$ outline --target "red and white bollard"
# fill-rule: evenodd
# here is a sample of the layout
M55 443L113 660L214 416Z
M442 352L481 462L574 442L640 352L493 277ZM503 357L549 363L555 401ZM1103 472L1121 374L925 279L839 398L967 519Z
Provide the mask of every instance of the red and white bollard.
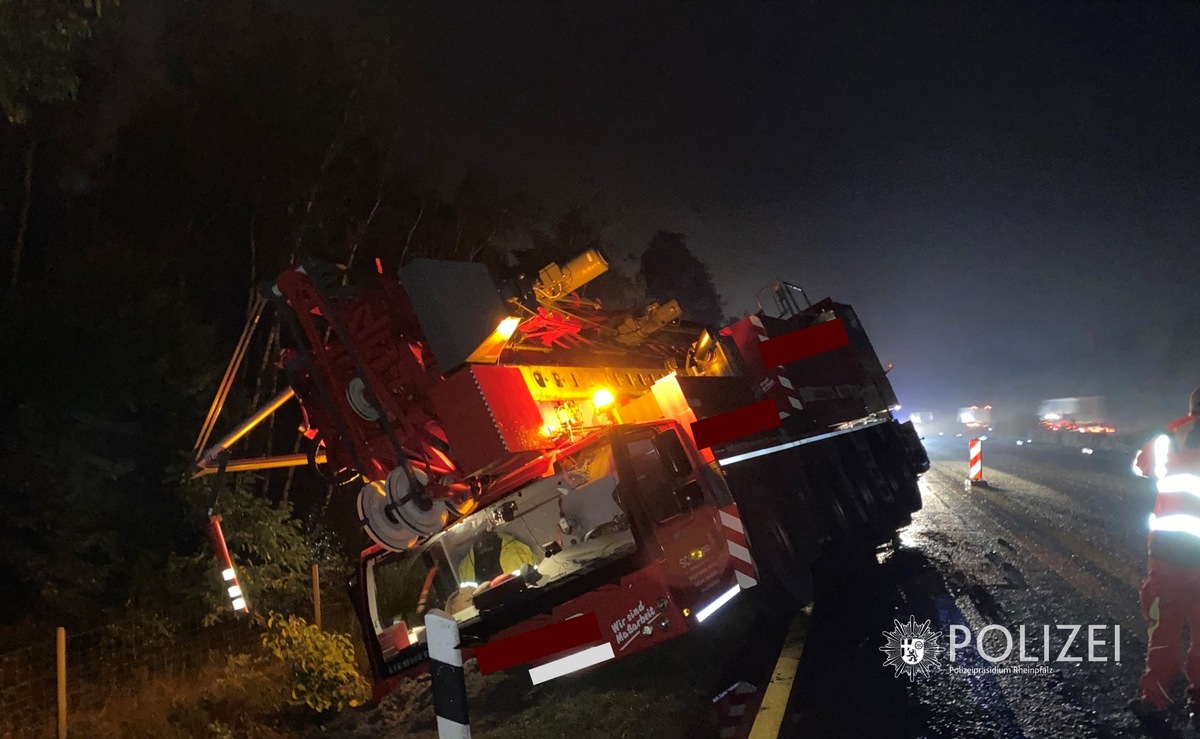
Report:
M717 710L718 736L722 739L747 739L753 727L755 712L762 699L762 694L752 685L743 681L732 686L714 700Z
M972 438L969 442L969 474L965 484L969 487L972 486L987 486L983 476L983 466L982 441L977 438Z

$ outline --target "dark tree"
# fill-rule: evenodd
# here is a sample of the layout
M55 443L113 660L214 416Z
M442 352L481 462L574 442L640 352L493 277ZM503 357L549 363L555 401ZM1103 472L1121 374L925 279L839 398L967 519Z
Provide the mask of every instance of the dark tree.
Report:
M696 257L686 246L684 234L665 231L658 231L651 240L641 258L641 277L645 284L647 299L662 301L674 299L679 302L685 319L711 325L720 324L724 319L723 302L717 291L707 266Z
M90 35L91 12L79 13L84 9L64 0L49 2L20 1L0 3L0 110L8 121L16 127L28 123L37 110L75 98L80 82L78 66L80 43ZM10 288L15 289L18 284L33 196L33 181L40 131L36 126L23 131L22 180L22 196L19 219L11 253Z
M398 21L350 23L265 2L230 0L164 5L157 42L149 49L130 2L100 13L98 0L0 0L0 348L0 503L0 627L28 616L74 625L136 607L194 601L212 585L211 556L202 533L206 501L204 486L180 483L188 452L243 324L254 287L299 260L317 258L345 266L351 280L422 257L481 261L499 275L566 261L588 248L604 249L611 269L580 292L610 308L631 308L642 296L631 267L606 243L604 227L580 208L542 223L536 205L479 172L448 188L435 148L414 144L426 122L414 122L404 107L411 76ZM251 586L287 593L298 577L313 554L298 540L326 527L346 535L349 549L362 539L347 494L292 468L243 479L221 502L231 546L244 565L269 562L262 574L247 570ZM269 311L254 337L214 434L215 439L281 387L279 323ZM239 442L237 457L304 451L292 405ZM719 320L719 301L701 264L694 263L711 300L687 285L661 289L704 320ZM671 276L675 266L645 272Z

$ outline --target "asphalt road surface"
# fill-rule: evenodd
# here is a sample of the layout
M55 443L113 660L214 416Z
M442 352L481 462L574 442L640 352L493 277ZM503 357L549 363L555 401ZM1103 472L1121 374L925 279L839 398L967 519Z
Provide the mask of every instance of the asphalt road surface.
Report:
M966 488L966 439L936 439L926 443L934 464L924 481L924 508L903 535L901 546L869 574L870 587L846 587L817 604L791 700L786 735L809 737L1116 737L1146 735L1125 707L1135 693L1144 658L1145 628L1136 597L1145 567L1146 520L1154 499L1146 482L1132 476L1129 457L992 439L985 443L985 478L991 487ZM952 629L961 642L970 629L972 647L958 647L954 663L939 654L940 665L911 679L884 665L885 632L913 617L942 635L935 643L946 648ZM1007 630L1014 643L1009 658L992 664L974 648L975 636L992 623ZM985 631L984 649L992 658L1003 654L1007 641L1001 628ZM1070 631L1057 626L1082 626L1066 654L1061 651ZM1181 736L1193 736L1180 707L1175 718ZM1021 626L1025 626L1025 656L1036 661L1018 662ZM1092 650L1097 661L1089 660L1088 625L1094 625ZM1043 638L1047 624L1051 631L1049 661ZM1113 635L1119 634L1119 662Z

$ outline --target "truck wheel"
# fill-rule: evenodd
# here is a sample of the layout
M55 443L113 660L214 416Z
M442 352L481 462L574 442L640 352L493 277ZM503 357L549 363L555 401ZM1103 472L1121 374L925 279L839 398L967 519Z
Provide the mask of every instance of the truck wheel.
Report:
M773 596L763 599L778 602L781 598L793 602L800 608L813 602L813 580L809 565L816 556L816 537L808 531L810 521L803 507L781 505L778 493L778 480L768 475L766 481L750 480L738 487L737 501L760 581Z
M812 566L816 601L841 601L870 590L877 578L879 565L874 548L863 543L858 537L843 535L825 542L817 559Z
M753 538L752 542L761 542L755 549L756 563L761 579L780 591L782 595L799 607L807 605L813 601L813 578L810 569L802 563L783 523L776 519L769 519L764 526L759 527L758 536Z

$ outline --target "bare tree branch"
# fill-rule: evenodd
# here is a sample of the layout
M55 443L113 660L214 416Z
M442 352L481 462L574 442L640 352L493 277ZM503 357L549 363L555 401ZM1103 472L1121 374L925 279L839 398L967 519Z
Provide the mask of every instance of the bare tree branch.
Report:
M405 244L400 257L400 264L403 265L411 243L414 233L421 221L427 202L423 200L415 220L412 226L409 230L406 239Z
M370 48L364 54L357 74L343 109L341 121L328 146L317 176L311 184L305 204L303 216L296 235L290 261L294 261L299 251L320 187L321 177L328 171L341 147L343 135L347 125L353 105L358 95L362 80L364 76L370 56Z
M10 286L13 290L17 287L25 243L25 236L28 224L32 198L32 182L37 148L39 143L37 138L32 138L29 143L23 158L24 172L23 183L24 193L14 245L11 263Z

